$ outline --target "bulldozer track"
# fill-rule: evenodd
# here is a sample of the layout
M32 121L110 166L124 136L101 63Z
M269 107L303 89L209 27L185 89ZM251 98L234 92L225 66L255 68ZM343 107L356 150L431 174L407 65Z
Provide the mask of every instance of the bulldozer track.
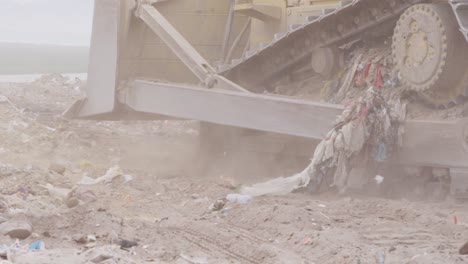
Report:
M221 253L231 258L231 260L237 260L243 263L248 263L257 264L262 263L262 257L250 257L244 254L248 252L241 252L243 250L235 249L235 245L225 242L219 239L214 238L197 231L186 228L172 227L168 230L184 238L191 243L195 245L208 253L216 251Z
M253 243L267 243L269 239L265 239L258 236L256 236L251 232L248 231L243 228L230 224L229 225L223 224L218 224L218 228L225 230L227 232L232 233L238 236L248 240Z
M261 43L258 48L247 51L242 58L232 60L230 64L220 66L218 72L224 76L250 89L256 90L252 87L265 87L282 77L298 64L310 62L312 52L318 48L342 45L385 23L393 22L410 6L428 1L417 0L343 0L337 9L322 9L322 15L307 17L303 24L289 25L288 32L276 34L271 42Z

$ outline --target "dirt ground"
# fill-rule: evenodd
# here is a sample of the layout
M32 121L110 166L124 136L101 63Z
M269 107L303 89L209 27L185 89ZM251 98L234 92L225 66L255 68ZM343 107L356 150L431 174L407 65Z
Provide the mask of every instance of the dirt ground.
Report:
M5 235L0 238L0 245L9 249L5 263L315 263L468 263L468 258L457 253L460 246L468 240L468 206L449 200L438 202L411 201L406 199L386 199L373 196L340 196L328 193L317 195L298 193L281 196L268 196L256 197L246 204L227 203L222 210L211 212L207 209L217 200L237 191L236 186L245 182L262 181L253 175L236 175L220 174L208 177L199 177L194 174L197 158L198 127L195 122L181 121L106 121L66 120L61 117L63 110L82 94L77 84L49 79L27 84L0 84L0 222L27 223L32 226L32 235L14 245L16 240ZM108 182L91 185L77 184L85 175L95 178L105 174L108 169L120 165L121 174L130 175L131 179L119 176ZM45 250L28 252L27 245L41 239L45 245ZM73 190L73 197L54 195L56 188ZM71 198L78 198L79 205L69 203ZM137 242L137 246L124 245L131 241Z

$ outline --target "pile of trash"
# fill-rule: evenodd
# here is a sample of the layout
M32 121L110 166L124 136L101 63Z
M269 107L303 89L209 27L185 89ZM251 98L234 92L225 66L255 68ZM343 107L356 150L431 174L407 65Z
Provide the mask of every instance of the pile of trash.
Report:
M318 189L324 177L329 176L334 178L331 187L335 187L340 193L346 192L348 175L355 162L365 163L386 161L402 142L404 127L399 125L406 119L407 103L402 99L403 89L400 85L398 74L392 70L390 49L384 47L366 50L356 50L350 57L350 64L344 77L339 79L337 90L332 91L333 96L330 101L344 103L345 109L337 121L334 127L320 143L315 150L311 163L304 172L310 179L309 187L313 192Z
M400 86L399 78L397 73L393 71L390 49L384 47L365 50L358 49L349 55L347 66L343 71L339 72L334 80L327 82L322 92L324 98L327 102L334 103L346 103L346 101L353 101L364 93L366 88L373 87L377 89L392 88L396 88Z
M402 131L399 126L401 119L400 115L402 106L400 102L392 104L398 106L396 111L392 108L382 95L381 90L372 86L366 93L366 94L353 103L347 106L339 118L337 123L324 139L320 143L315 150L311 163L305 171L310 178L309 186L315 191L321 184L323 177L333 175L333 182L331 186L337 188L339 192L344 192L346 188L348 175L354 162L370 161L381 162L387 160L397 145L402 134Z
M351 65L334 85L327 87L327 94L335 95L328 101L339 102L344 102L345 108L332 129L316 148L310 164L304 171L293 176L285 178L279 178L266 182L242 188L241 193L256 196L267 194L285 194L301 188L307 187L313 192L317 191L325 177L333 177L333 182L330 187L341 193L345 192L347 188L347 181L351 168L358 163L381 162L387 160L400 143L404 130L400 125L406 118L406 103L401 98L402 90L398 88L398 77L389 71L388 53L384 50L371 50L353 55Z
M403 131L400 125L406 105L398 101L391 104L392 108L382 95L381 90L372 87L367 90L366 94L345 108L334 127L320 143L316 148L310 164L305 170L291 177L274 179L266 182L242 188L240 193L255 196L267 194L284 194L292 192L298 189L307 187L314 192L318 190L324 177L333 177L333 184L328 187L336 188L341 194L347 190L347 179L353 164L357 162L381 162L387 160L401 141Z

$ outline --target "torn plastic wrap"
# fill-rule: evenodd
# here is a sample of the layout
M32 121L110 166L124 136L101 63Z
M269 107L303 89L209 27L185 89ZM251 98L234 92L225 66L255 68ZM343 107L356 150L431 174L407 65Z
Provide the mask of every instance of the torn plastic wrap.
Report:
M400 121L404 119L405 105L400 102L398 98L393 100L392 104L398 109L391 109L378 88L370 87L365 94L347 106L343 113L338 119L337 124L332 131L330 131L325 139L320 142L315 151L311 163L306 171L309 171L310 183L309 189L313 191L318 190L324 176L333 177L333 182L330 187L335 187L340 193L346 190L348 175L352 167L352 159L357 156L362 155L362 160L368 160L368 155L376 162L382 162L389 158L401 135L401 131L399 127Z

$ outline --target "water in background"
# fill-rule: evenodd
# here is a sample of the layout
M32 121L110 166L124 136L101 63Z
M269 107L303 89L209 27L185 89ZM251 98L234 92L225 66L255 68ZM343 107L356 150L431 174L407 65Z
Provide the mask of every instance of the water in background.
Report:
M27 74L23 75L0 75L0 82L3 83L16 83L31 82L39 78L45 74ZM86 80L87 78L87 73L66 73L61 75L68 77L72 80L76 77L80 79L81 80Z

